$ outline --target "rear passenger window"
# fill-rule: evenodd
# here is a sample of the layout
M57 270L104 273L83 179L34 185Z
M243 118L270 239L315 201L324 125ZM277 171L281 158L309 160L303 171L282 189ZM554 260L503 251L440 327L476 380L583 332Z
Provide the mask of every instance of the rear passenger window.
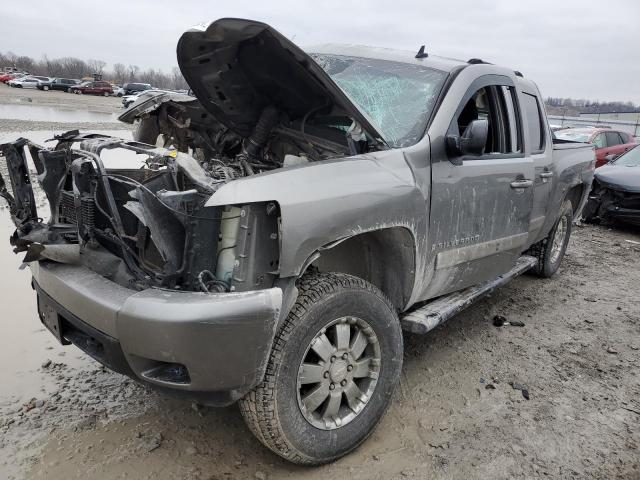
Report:
M618 132L612 132L606 132L606 138L607 146L610 147L622 144L623 143L625 142L622 141Z
M536 97L533 95L523 93L523 115L526 119L527 126L527 130L529 134L529 141L531 144L531 153L541 153L544 149L544 144L543 115Z
M506 131L507 143L506 148L508 153L516 153L521 152L521 138L519 124L519 118L516 113L515 90L513 87L502 86L500 87L503 106L507 117L507 133Z

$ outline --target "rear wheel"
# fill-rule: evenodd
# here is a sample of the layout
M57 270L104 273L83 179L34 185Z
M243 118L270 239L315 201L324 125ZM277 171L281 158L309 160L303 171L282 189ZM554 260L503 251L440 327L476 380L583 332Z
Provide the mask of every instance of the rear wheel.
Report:
M49 86L45 85L43 86L43 90L47 91L49 90Z
M555 274L559 267L565 254L571 233L573 217L573 209L570 200L565 200L561 207L560 215L547 237L537 244L532 246L529 253L533 255L539 260L532 270L537 275L544 278L548 278Z
M103 94L103 96L108 97L109 95L109 94L106 90Z
M352 451L370 435L389 405L394 388L399 379L402 362L402 336L397 313L387 298L376 287L357 277L331 273L310 275L300 280L298 299L275 338L264 381L240 401L241 412L250 429L265 446L290 461L302 464L318 464L330 462Z

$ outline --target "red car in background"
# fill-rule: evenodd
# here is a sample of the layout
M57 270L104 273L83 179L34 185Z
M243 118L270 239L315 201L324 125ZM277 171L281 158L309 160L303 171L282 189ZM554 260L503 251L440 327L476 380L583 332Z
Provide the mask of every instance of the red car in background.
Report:
M587 143L594 145L596 154L596 168L606 164L614 158L626 152L636 146L637 142L633 136L626 132L607 128L571 128L553 132L557 139Z
M4 74L0 75L0 81L1 83L5 83L15 78L24 75L20 73L10 73L8 74Z
M88 81L78 85L74 85L70 87L68 91L71 93L82 94L91 94L108 96L113 93L113 89L111 84L105 81Z

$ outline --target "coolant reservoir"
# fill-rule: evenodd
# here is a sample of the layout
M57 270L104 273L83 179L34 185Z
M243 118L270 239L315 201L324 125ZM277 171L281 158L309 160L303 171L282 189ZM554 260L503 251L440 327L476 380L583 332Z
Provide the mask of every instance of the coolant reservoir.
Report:
M237 207L226 207L222 214L220 228L220 238L218 246L216 272L216 278L225 282L230 286L236 257L236 250L239 227L240 222L241 208Z

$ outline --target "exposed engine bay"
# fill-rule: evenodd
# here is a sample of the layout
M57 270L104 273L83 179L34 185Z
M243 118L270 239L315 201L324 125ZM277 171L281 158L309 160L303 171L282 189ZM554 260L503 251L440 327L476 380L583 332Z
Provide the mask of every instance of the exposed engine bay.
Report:
M271 287L278 272L278 206L274 203L205 208L206 201L224 184L242 177L366 151L370 148L366 140L352 125L339 125L334 117L325 117L314 111L299 121L289 122L273 106L265 107L249 137L243 138L209 116L195 98L185 102L167 100L157 105L152 113L139 118L135 138L149 142L129 141L98 134L81 134L75 130L55 137L56 145L48 149L23 139L1 146L9 171L11 192L2 181L0 194L8 201L17 229L12 239L16 252L27 251L25 262L45 259L65 263L82 263L106 277L129 288L142 289L156 287L212 292L239 291ZM128 150L142 156L143 168L106 168L101 158L102 152L116 149ZM33 160L40 184L50 205L49 219L46 223L38 213L29 174L28 155ZM327 126L331 120L338 126Z
M126 287L140 290L151 287L211 292L242 291L270 288L278 275L279 249L279 206L274 202L269 202L208 207L205 202L227 183L282 168L298 168L313 163L389 148L367 117L308 55L268 25L228 19L203 30L198 28L183 34L178 46L178 63L195 96L159 91L145 93L118 118L122 121L135 124L134 141L71 131L55 137L55 147L46 149L23 138L0 146L2 155L6 158L10 181L0 183L0 195L8 201L17 228L12 240L16 252L26 251L25 262L42 260L81 264ZM38 179L50 205L48 220L38 214L29 171L29 156L35 167ZM103 153L116 151L140 156L124 168L108 168L103 161Z
M265 107L250 135L245 138L227 128L205 111L198 100L178 94L170 94L161 103L156 100L152 111L147 113L127 112L120 119L137 123L133 138L143 143L175 148L182 152L190 152L199 162L201 166L213 180L223 182L279 168L363 153L371 149L360 129L347 117L332 116L330 112L311 111L301 119L292 121L272 106Z
M10 188L0 179L0 195L8 201L12 217L17 228L11 240L16 252L26 251L25 262L48 260L64 263L81 263L127 288L142 289L153 286L175 289L214 291L240 291L271 286L278 269L278 208L275 203L220 207L204 207L205 201L225 182L213 176L192 157L173 148L160 148L96 134L84 135L74 131L56 137L57 145L49 150L23 139L0 146L9 171ZM144 168L105 168L101 156L103 151L117 148L135 152L144 158ZM50 211L46 222L37 212L35 195L29 179L28 153L35 164L38 181L49 203Z

